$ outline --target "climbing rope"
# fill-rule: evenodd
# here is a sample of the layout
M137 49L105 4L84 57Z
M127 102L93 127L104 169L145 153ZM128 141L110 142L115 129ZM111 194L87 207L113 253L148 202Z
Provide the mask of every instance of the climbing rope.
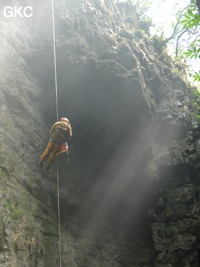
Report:
M56 46L55 29L55 24L54 5L54 1L52 0L52 15L53 33L53 46L54 60L54 64L55 82L55 86L56 104L56 112L57 122L58 120L58 94L57 77L57 68L56 61L57 63L56 56ZM60 267L62 267L62 263L61 262L62 258L61 251L61 242L60 225L60 197L59 180L59 174L58 165L57 168L57 191L58 201L57 199L58 205L58 227L59 245L59 249L60 263Z
M53 32L53 44L54 60L54 67L55 73L54 71L55 77L54 75L55 79L55 85L56 101L56 106L57 122L58 120L58 93L57 78L57 68L56 61L57 63L56 54L56 45L55 30L55 21L54 17L55 19L54 10L54 1L52 0L52 16Z

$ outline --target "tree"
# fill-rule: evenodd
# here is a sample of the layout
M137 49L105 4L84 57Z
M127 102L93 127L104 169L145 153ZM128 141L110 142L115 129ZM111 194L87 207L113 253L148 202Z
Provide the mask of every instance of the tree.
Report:
M155 10L157 9L157 14L164 7L169 11L167 20L163 21L158 20L156 27L150 31L155 33L155 38L158 38L158 36L162 39L162 43L167 47L168 52L175 61L184 61L188 65L197 65L196 63L200 58L200 38L199 34L200 22L200 0L196 0L174 1L173 5L172 7L171 1L165 0L161 0L158 2L156 2L153 12L150 7L150 13L147 14L152 16L152 21L155 26L154 17L156 14ZM196 81L200 81L200 70L194 72L194 80ZM189 72L193 72L191 68Z
M135 7L139 15L140 27L144 24L148 27L154 25L154 29L155 35L151 38L159 39L161 45L164 44L164 47L167 47L169 54L174 57L175 61L184 61L187 65L194 64L194 60L200 60L200 37L198 32L200 27L200 0L187 0L183 1L177 0L173 2L173 8L170 1L166 0L155 1L149 0L115 0L118 1L129 2ZM154 19L155 15L160 13L160 7L164 6L169 7L166 10L170 7L168 3L170 3L172 12L168 14L171 16L168 20L163 23L156 23ZM194 80L200 82L200 70L194 72ZM169 28L166 30L166 26Z
M199 0L196 0L196 4L193 0L191 2L191 4L184 15L184 19L179 22L183 25L183 29L188 30L186 31L191 31L193 34L194 39L190 44L188 51L184 52L185 56L191 59L193 58L196 59L200 59L200 37L198 33L199 28L200 24L200 18L199 11L200 13L200 8L199 4L200 4ZM194 77L194 81L196 81L200 82L200 70L197 71L199 72L196 71L193 77Z

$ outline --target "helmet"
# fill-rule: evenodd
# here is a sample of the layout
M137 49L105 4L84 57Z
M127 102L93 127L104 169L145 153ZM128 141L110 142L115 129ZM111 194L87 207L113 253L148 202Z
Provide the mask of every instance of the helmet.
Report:
M59 120L61 121L64 121L69 123L69 120L67 118L63 117Z

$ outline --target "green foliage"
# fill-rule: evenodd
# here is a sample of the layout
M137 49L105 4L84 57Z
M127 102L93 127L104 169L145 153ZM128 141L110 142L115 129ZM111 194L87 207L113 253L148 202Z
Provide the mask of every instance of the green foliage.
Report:
M183 24L183 28L185 29L186 28L193 28L198 27L200 19L200 17L196 9L196 6L192 4L186 12L183 17L185 18L179 22Z
M173 73L176 73L181 74L181 72L175 69L171 69L172 74Z
M157 35L157 34L149 38L152 40L153 46L157 55L161 55L165 49L166 47L166 42L162 35Z
M195 4L193 3L192 3L184 15L184 19L179 22L183 25L183 29L186 29L193 30L194 34L196 34L195 30L196 31L197 30L200 23L200 16L197 9ZM196 38L190 45L189 49L184 54L187 58L192 59L200 59L200 39ZM194 81L200 82L200 70L193 75Z
M197 73L196 71L194 75L193 74L194 81L196 81L200 82L200 69Z
M194 90L192 93L191 97L191 101L193 109L192 115L193 113L196 117L196 118L200 124L200 92L198 90Z
M196 47L198 46L192 45L190 49L186 52L184 53L186 56L187 57L191 58L189 59L196 58L194 59L200 58L200 48ZM200 46L198 44L198 43L196 45Z
M190 58L190 59L194 58L195 59L200 59L200 39L198 39L193 42L192 42L188 51L184 53L186 57ZM195 72L193 76L194 80L195 81L200 82L200 71L196 72Z
M156 41L160 44L164 44L162 43L165 42L165 39L162 34L158 35L157 34L153 35L151 38L150 36L150 40L158 40Z
M197 66L196 61L200 59L200 43L199 34L200 16L199 1L193 0L181 1L176 0L173 5L174 9L173 14L173 19L166 23L162 24L156 25L156 35L158 36L153 36L154 48L158 54L162 53L164 48L166 48L172 57L183 56L181 60L194 68ZM150 0L146 0L142 1L138 0L124 0L124 2L128 2L134 6L139 16L140 28L146 31L141 25L145 24L155 29L154 20L154 9L152 9L154 1ZM200 83L200 73L197 69L193 75L193 80ZM170 1L167 0L159 0L158 11L159 13L159 6ZM167 32L167 26L170 25L171 30ZM166 35L170 35L167 38ZM122 0L115 0L120 1Z

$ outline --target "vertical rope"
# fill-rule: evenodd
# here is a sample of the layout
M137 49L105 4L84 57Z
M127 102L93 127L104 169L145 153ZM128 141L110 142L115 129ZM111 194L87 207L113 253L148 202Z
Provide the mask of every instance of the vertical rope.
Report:
M52 14L53 38L53 45L54 61L55 85L56 104L56 112L57 122L58 120L58 94L57 77L57 68L56 61L57 63L56 54L56 46L55 29L55 21L54 16L55 18L54 11L54 1L52 0ZM58 165L57 168L57 191L58 201L57 199L58 205L58 227L59 245L59 249L60 263L60 267L62 267L62 262L61 264L62 259L61 248L61 242L60 225L60 197L59 180L59 174Z
M56 101L56 110L57 122L58 120L58 93L57 78L57 68L56 61L57 63L56 54L56 45L55 30L55 22L54 7L54 1L52 0L52 13L53 35L53 44L54 60L55 80L55 85Z

